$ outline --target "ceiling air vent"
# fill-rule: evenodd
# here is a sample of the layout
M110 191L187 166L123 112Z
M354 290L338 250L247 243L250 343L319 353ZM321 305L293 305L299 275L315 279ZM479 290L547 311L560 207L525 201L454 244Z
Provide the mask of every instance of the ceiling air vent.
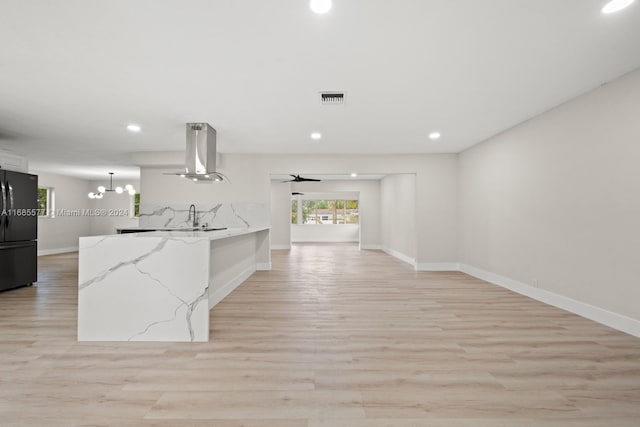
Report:
M345 98L345 94L342 92L321 92L321 105L340 105L344 104Z

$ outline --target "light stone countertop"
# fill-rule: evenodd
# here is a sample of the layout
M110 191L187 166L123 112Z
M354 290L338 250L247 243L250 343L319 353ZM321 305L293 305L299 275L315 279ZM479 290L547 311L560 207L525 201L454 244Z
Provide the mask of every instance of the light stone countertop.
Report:
M104 236L101 237L120 238L136 238L136 239L148 237L188 238L204 238L212 241L232 237L253 233L270 229L270 227L229 228L223 230L201 231L178 231L178 229L173 230L151 231L142 231L143 230L157 230L157 228L150 227L148 228L139 228L142 232L138 233L129 233ZM126 228L126 230L132 230L136 228Z

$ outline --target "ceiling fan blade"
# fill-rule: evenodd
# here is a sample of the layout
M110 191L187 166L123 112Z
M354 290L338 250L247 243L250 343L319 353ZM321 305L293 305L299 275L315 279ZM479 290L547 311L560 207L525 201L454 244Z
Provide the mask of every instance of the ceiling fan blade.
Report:
M318 179L314 179L301 177L300 175L296 175L290 174L290 176L294 179L282 181L283 183L286 182L319 182L322 180Z

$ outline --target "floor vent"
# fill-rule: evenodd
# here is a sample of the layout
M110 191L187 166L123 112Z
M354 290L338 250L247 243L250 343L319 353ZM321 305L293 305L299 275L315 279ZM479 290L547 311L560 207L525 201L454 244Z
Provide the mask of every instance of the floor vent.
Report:
M344 104L345 98L345 94L342 92L321 92L321 105L340 105Z

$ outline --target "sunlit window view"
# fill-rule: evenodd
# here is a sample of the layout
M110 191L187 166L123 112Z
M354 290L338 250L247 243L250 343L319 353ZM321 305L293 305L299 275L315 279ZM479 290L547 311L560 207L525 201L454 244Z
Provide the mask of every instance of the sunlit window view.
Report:
M39 187L37 195L38 195L37 201L38 205L38 216L43 217L50 217L53 215L52 208L52 196L53 188L45 187Z
M359 224L358 200L301 200L301 210L298 206L299 200L293 200L291 207L291 223L300 225L313 224L331 224L335 225L344 224Z
M140 205L140 193L136 193L133 197L133 215L136 219L137 218L141 215L139 215Z

